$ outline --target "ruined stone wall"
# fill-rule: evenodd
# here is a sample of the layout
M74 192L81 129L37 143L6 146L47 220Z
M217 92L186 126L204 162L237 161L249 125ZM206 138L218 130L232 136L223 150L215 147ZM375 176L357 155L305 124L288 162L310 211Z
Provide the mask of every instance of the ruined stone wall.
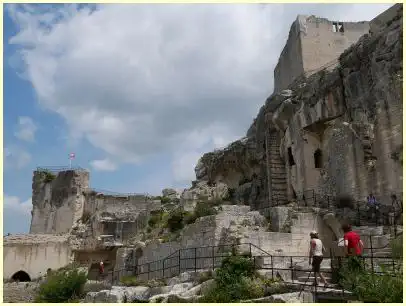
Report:
M68 242L68 236L52 235L14 235L4 237L3 248L3 279L10 279L16 272L23 271L28 274L31 279L37 278L46 274L48 268L57 269L67 265L71 262L71 249Z
M43 171L34 171L32 189L33 190L32 199L33 206L30 233L45 233L49 234L66 233L71 229L74 223L82 217L83 210L85 203L85 199L82 192L89 187L89 174L87 171L75 170L70 170L57 173L55 178L48 182Z
M304 73L308 76L318 71L321 67L325 66L334 67L334 60L338 59L341 53L369 31L369 22L345 22L340 24L345 28L343 32L333 32L333 22L326 19L313 16L309 16L299 15L291 27L287 42L281 54L277 65L274 72L274 93L287 88L295 79Z
M280 57L274 71L274 92L278 92L289 86L295 78L304 73L303 53L301 41L302 32L307 30L302 26L305 16L299 16L291 26L287 42L284 48L281 53Z
M281 139L279 151L280 157L286 168L286 189L289 201L295 196L314 190L318 193L331 195L348 194L357 199L364 199L370 191L374 192L382 202L390 204L390 193L402 193L402 118L403 114L402 93L402 29L403 11L401 10L381 31L364 35L338 58L339 65L333 69L325 69L305 78L295 81L288 89L271 95L248 130L247 137L231 144L225 149L205 154L200 160L196 175L198 181L203 178L197 174L205 173L204 178L215 181L230 182L235 190L249 196L248 200L243 202L257 209L273 203L268 195L269 183L272 178L270 169L275 163L267 164L267 158L272 157L266 150L266 136L276 130ZM351 24L344 23L344 36L351 30ZM239 178L239 185L235 188L235 177ZM227 163L228 157L233 157L233 163ZM361 31L366 30L366 25L361 23ZM313 32L308 26L308 34ZM343 34L331 32L335 35ZM323 28L320 22L319 29Z

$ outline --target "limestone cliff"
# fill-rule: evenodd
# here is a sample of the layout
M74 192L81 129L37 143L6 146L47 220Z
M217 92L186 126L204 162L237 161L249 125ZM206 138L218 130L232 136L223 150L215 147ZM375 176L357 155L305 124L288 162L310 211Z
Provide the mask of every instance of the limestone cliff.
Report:
M362 198L372 191L383 201L393 193L402 192L402 97L402 53L403 49L402 32L403 13L402 6L396 6L396 14L392 9L389 21L362 37L339 57L337 67L332 70L325 69L306 78L300 76L289 88L274 94L268 98L247 133L246 137L231 144L227 148L208 153L202 156L195 170L197 179L214 183L222 182L227 184L234 193L235 201L257 208L270 205L281 205L311 189L320 194L350 194L356 198Z

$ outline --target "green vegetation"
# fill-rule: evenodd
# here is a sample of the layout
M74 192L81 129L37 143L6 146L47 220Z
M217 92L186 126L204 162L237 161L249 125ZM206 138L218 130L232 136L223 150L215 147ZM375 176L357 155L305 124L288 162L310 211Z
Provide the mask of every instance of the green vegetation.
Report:
M199 302L206 303L218 303L237 302L243 300L257 298L263 296L265 292L265 287L261 279L256 276L254 263L251 258L240 256L238 256L234 254L224 259L220 268L216 270L215 282L206 295L199 299Z
M146 281L147 280L138 280L136 276L124 276L120 278L120 283L124 285L125 286L144 286L152 288L166 286L165 282L162 280L156 280L154 279Z
M83 297L84 293L84 286L87 280L87 275L85 272L81 272L77 269L61 269L57 271L51 271L47 277L44 283L40 285L37 297L36 296L35 302L40 303L50 303L75 302L79 299Z
M40 174L44 183L48 183L53 181L56 177L57 176L48 170L43 170L39 172L41 173Z
M361 260L355 257L350 257L346 263L345 263L340 272L340 283L343 287L345 289L353 292L356 297L359 301L374 303L403 303L403 272L402 267L396 267L394 271L390 271L382 265L380 274L374 273L364 270Z
M392 252L392 257L395 258L403 258L403 235L400 235L392 240L390 244Z

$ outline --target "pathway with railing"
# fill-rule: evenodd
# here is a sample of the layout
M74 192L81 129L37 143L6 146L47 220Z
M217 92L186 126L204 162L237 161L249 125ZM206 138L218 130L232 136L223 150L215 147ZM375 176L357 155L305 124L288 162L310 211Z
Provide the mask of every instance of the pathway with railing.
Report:
M165 258L116 271L112 271L105 276L105 281L114 284L118 284L123 276L136 276L138 280L168 279L179 275L184 272L192 271L195 272L207 270L213 270L220 267L223 259L231 255L233 249L237 251L238 256L245 256L251 258L259 272L265 274L274 279L279 278L285 283L296 287L296 289L301 290L307 287L312 287L314 292L326 290L323 286L315 286L314 281L310 267L305 264L308 260L308 256L295 256L273 255L253 244L249 243L242 244L234 244L188 248L178 250ZM373 247L373 240L371 236L367 255L362 256L362 263L366 271L377 274L383 273L380 267L385 266L386 272L394 272L401 268L403 263L402 258L395 258L392 256L381 256L377 255L381 249L385 249L389 246L377 247ZM334 292L341 291L342 295L349 294L335 282L335 276L347 259L344 257L334 257L330 249L330 257L324 258L321 269L326 278L330 281L329 292Z

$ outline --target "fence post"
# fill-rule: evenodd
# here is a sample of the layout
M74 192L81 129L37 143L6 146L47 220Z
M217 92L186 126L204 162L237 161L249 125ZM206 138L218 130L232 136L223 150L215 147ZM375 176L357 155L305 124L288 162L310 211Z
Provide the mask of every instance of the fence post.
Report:
M250 251L250 257L252 257L252 245L253 244L249 243Z
M196 273L197 271L197 248L195 248L194 255L194 269Z
M274 279L274 268L273 261L273 257L271 254L271 265L272 279Z
M150 278L150 264L149 262L147 266L148 268L148 281Z
M215 255L214 248L216 247L212 246L212 260L213 272L215 268Z
M314 189L312 190L313 198L313 205L311 206L316 207L317 207L316 204L316 197Z
M165 259L163 259L162 264L162 278L165 279L165 271L164 273L165 269Z
M181 271L181 261L180 254L180 250L178 250L178 273L179 271L178 275L180 275Z
M291 273L291 277L292 283L294 278L293 265L293 259L291 255L290 257L290 265Z
M358 201L357 204L357 222L359 227L361 225L360 218L360 205Z
M373 252L372 239L372 235L369 235L370 245L370 251L371 259L372 273L374 273L374 266L373 259L374 255Z

